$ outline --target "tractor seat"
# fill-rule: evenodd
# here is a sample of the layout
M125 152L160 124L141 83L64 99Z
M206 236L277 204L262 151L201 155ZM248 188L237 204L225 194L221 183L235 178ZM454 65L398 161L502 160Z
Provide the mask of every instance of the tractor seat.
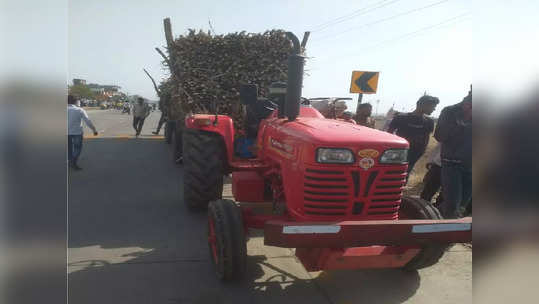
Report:
M256 102L248 104L246 107L246 124L245 129L247 138L257 138L258 128L261 120L267 118L273 111L277 109L277 105L271 101L267 99L263 98L258 98Z

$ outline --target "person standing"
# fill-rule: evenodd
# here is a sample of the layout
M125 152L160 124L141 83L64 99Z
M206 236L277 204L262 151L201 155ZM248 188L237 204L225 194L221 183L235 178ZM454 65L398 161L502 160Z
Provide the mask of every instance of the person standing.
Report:
M460 103L444 108L441 113L434 135L435 139L442 143L441 154L442 164L441 177L443 193L443 200L440 207L441 214L447 218L452 218L461 217L461 208L466 208L471 199L472 191L472 92L470 91L466 97Z
M423 189L420 195L421 198L425 200L430 202L435 194L440 190L441 184L441 145L439 142L431 152L429 159L426 166L428 170L423 179ZM441 201L440 194L437 201Z
M389 126L392 120L395 116L399 114L397 111L396 112L392 106L388 111L385 117L385 120L381 130L387 132L389 128Z
M351 112L347 111L343 112L343 113L341 117L341 120L349 123L356 124L356 122L352 119L353 115Z
M158 124L156 131L152 132L152 134L157 135L158 135L162 126L167 120L167 115L166 110L162 101L160 100L159 104L159 108L161 112L161 116L159 121Z
M393 134L396 130L396 135L404 138L409 142L408 161L408 175L410 174L419 158L424 154L429 141L430 135L434 130L434 120L427 116L432 114L440 100L436 97L424 95L416 102L416 108L413 112L396 115L392 120L389 126L388 132Z
M358 125L367 126L365 127L374 128L375 126L375 121L371 118L372 112L372 105L369 103L362 103L357 106L357 111L356 120Z
M133 128L135 129L137 138L140 135L144 122L146 118L150 113L150 109L148 105L145 103L143 98L142 97L138 97L137 101L133 106L132 112L133 114Z
M82 168L78 166L78 159L82 151L83 133L82 121L91 129L93 130L93 134L97 137L98 133L94 125L88 116L85 110L81 108L76 105L76 99L73 95L68 95L68 105L67 109L68 119L68 155L69 167L70 167L76 170L81 170Z

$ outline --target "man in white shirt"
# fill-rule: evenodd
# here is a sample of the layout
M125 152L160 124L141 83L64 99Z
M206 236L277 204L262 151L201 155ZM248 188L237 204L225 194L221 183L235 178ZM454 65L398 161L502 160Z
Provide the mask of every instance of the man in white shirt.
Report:
M76 99L73 95L68 95L68 106L67 110L68 116L68 158L70 167L76 170L81 170L77 163L80 154L82 149L83 132L82 121L91 129L93 130L93 134L97 136L98 133L95 127L89 118L85 110L81 108L76 105Z
M136 132L136 136L138 137L140 135L144 122L146 118L150 114L150 110L149 105L145 103L143 98L139 97L137 101L133 106L132 112L133 114L133 126Z

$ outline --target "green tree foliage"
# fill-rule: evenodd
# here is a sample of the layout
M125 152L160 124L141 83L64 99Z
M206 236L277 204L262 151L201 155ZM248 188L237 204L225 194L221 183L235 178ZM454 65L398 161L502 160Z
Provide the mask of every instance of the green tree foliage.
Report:
M81 84L82 85L73 85L69 87L69 94L73 95L79 98L91 99L95 99L95 93L91 91L89 87Z

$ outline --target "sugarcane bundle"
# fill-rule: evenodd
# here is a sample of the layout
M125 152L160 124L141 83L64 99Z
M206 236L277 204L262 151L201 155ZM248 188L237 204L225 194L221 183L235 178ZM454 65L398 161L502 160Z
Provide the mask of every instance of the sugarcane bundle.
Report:
M165 62L171 72L171 76L160 85L168 99L168 107L170 118L177 119L188 113L216 113L228 115L234 119L236 126L242 126L243 118L239 98L240 84L257 84L260 97L267 97L269 87L272 82L287 82L287 59L292 50L292 46L290 41L282 30L273 30L258 34L242 32L223 35L214 35L200 31L189 30L187 34L175 39L168 49L168 58Z

